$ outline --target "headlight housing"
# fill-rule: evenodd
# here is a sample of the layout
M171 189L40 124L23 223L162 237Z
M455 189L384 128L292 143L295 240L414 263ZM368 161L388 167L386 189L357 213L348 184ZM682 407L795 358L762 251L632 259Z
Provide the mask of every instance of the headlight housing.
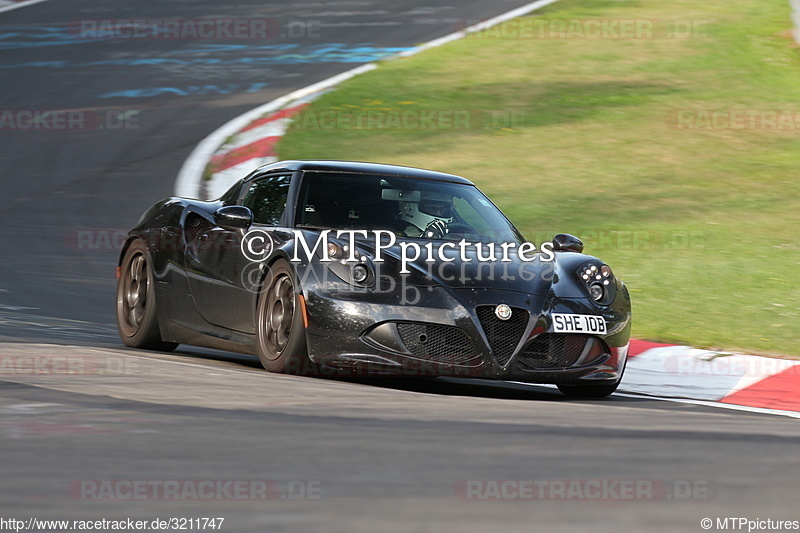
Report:
M577 275L583 282L590 298L595 302L601 305L608 305L614 298L616 291L616 287L613 273L609 266L596 260L592 260L581 265L577 271Z
M370 269L366 264L362 263L358 263L352 267L351 271L352 277L355 282L359 284L363 284L369 279L370 275Z
M357 250L355 256L357 257L355 262L349 260L350 250L348 245L330 239L327 245L327 252L331 261L324 264L339 278L352 286L366 287L371 286L375 283L375 274L369 257L365 254Z

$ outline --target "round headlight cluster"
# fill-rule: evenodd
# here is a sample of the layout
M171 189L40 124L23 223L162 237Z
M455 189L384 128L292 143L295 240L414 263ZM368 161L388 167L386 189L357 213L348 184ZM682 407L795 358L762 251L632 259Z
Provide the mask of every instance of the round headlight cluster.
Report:
M328 258L332 261L327 263L328 268L332 270L339 278L346 282L362 285L368 285L374 282L375 276L367 256L362 254L351 254L350 246L346 244L342 244L335 242L328 242L326 250Z
M338 259L342 254L343 256L343 251L341 247L337 244L330 241L327 245L327 250L329 258Z
M368 280L370 274L369 269L366 265L362 264L356 264L352 269L352 274L353 280L357 283L363 283Z
M611 270L607 265L587 264L579 269L578 273L581 278L586 284L590 295L595 302L600 302L606 299L607 295L607 288L613 279L613 274Z
M590 285L590 295L595 301L599 301L603 299L605 295L604 287L598 283L594 283Z

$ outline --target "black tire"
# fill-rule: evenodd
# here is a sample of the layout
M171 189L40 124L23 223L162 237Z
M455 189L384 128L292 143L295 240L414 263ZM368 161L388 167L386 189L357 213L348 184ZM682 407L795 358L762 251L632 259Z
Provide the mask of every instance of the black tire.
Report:
M570 384L558 384L557 387L565 396L576 398L603 398L608 396L615 392L620 384L627 364L627 356L621 369L619 378L616 382L610 383L606 382L600 383Z
M558 388L565 396L576 398L603 398L608 396L615 392L618 387L620 382L618 381L614 383L592 384L582 384L578 385L568 384L557 384Z
M163 341L159 329L152 271L147 248L143 241L138 239L131 243L122 260L117 290L117 320L119 335L124 344L130 347L162 351L171 351L178 347L177 343Z
M257 307L256 324L256 343L257 353L263 367L270 372L300 375L310 375L315 367L308 357L305 330L301 308L299 287L289 263L283 259L279 259L270 268L260 295Z

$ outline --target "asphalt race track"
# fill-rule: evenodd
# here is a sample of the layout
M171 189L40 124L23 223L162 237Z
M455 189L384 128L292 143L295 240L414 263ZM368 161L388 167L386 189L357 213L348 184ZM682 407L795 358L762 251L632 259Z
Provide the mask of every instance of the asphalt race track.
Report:
M0 518L113 519L225 518L222 531L384 532L439 531L701 531L702 518L800 520L796 504L800 429L792 419L618 395L602 401L569 401L552 388L446 380L325 380L266 374L255 358L185 347L172 354L128 350L118 341L114 320L116 242L150 204L172 193L175 175L196 144L225 121L260 104L330 76L527 3L523 1L319 1L275 3L144 0L53 0L0 14L1 111L0 161L3 172L0 217L0 432L2 463ZM170 19L268 17L271 40L125 39L81 34L91 21L133 18ZM19 128L27 112L80 111L82 130L52 122L33 128Z

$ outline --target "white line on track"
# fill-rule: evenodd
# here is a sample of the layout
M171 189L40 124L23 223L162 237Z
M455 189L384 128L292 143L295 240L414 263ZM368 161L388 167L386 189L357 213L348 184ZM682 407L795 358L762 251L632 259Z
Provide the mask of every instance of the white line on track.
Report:
M16 2L8 4L5 2L0 1L0 13L1 13L17 9L44 2L49 0L29 0L22 2Z
M636 399L645 399L703 406L708 407L761 414L766 414L782 416L793 418L800 418L800 412L745 406L714 401L651 395L640 393L626 393L621 391L624 390L624 378L623 382L620 386L620 390L612 394L615 396ZM544 384L534 384L523 382L512 381L511 383L518 385L549 388L555 389L556 385Z
M613 395L629 398L648 399L678 403L682 403L731 410L762 414L766 414L782 416L793 418L800 418L800 412L789 411L745 406L704 400L696 400L680 398L675 398L623 393L618 392Z

